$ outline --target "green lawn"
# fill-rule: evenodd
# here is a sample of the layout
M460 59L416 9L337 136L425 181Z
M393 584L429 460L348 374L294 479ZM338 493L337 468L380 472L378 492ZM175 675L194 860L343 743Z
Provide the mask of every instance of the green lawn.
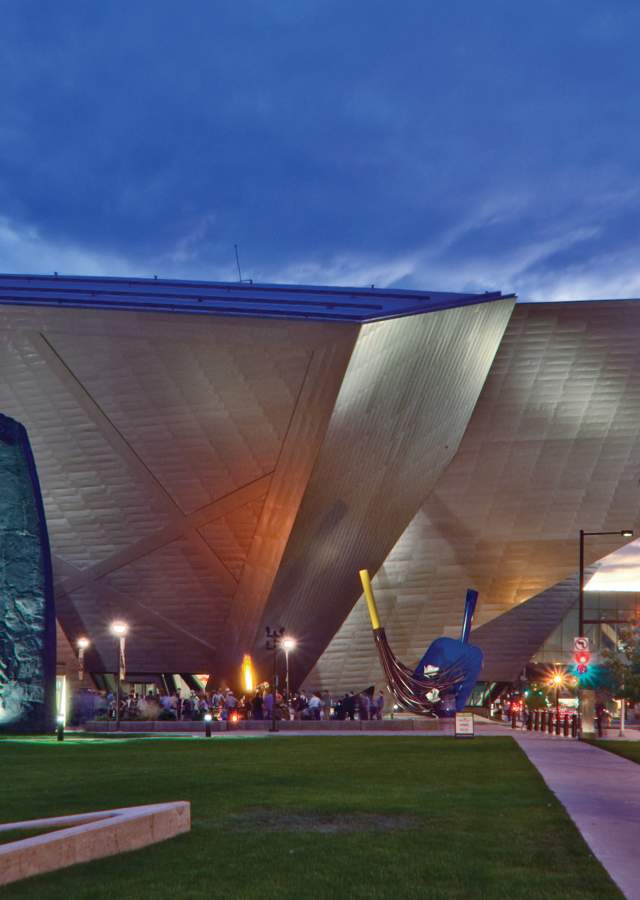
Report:
M14 884L2 890L3 898L78 900L211 897L232 900L300 900L307 898L486 898L490 900L526 898L621 898L527 758L509 736L459 741L449 738L399 737L278 737L182 740L83 741L45 744L0 741L1 817L5 821L180 799L192 801L193 832L153 847Z
M595 740L591 742L596 746L640 764L640 742L613 741L601 740Z

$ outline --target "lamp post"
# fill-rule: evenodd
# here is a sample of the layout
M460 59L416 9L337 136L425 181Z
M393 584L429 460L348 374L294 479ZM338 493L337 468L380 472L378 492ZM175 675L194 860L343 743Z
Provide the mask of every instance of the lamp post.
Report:
M266 628L266 650L273 650L273 673L272 696L273 700L272 705L272 720L270 730L272 732L278 732L277 719L276 701L278 674L277 673L277 655L285 634L284 626L278 629L271 629L268 625Z
M118 639L119 647L118 666L116 680L116 729L119 730L120 720L120 704L121 682L125 677L126 672L125 651L125 646L126 636L129 630L127 623L120 621L113 621L110 627L111 633Z
M84 675L84 655L86 650L90 645L90 640L86 637L82 636L77 639L76 644L78 651L78 658L79 666L78 677L79 681L83 681Z
M288 704L290 695L289 666L289 655L290 651L295 650L296 644L295 639L288 637L284 637L282 641L282 646L285 652L286 670L286 698Z
M579 633L578 637L584 637L584 627L585 623L584 618L584 540L586 536L612 536L633 537L633 530L627 529L616 531L585 531L581 529L579 533Z
M556 716L557 720L559 716L559 690L563 683L563 677L560 673L556 673L553 677L552 681L555 688L555 696Z

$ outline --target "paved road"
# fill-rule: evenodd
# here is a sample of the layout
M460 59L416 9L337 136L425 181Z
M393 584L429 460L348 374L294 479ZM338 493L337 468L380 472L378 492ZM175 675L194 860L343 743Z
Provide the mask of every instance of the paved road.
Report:
M537 767L548 786L562 803L577 826L593 853L607 870L628 900L640 900L640 765L582 742L513 732L515 738L533 764Z

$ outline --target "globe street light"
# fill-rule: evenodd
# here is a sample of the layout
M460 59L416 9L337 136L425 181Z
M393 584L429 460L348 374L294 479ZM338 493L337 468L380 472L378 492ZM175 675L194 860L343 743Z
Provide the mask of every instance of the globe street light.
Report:
M129 629L128 623L118 620L111 623L110 630L113 635L118 639L119 645L119 650L118 667L116 681L116 729L119 730L120 720L120 704L121 682L125 677L126 672L125 653L125 642Z
M286 668L286 699L288 704L290 695L289 672L289 652L295 649L297 644L295 639L288 637L282 639L281 645L285 652Z
M76 644L78 651L79 670L78 675L79 681L82 681L84 677L84 655L86 650L90 645L90 640L86 637L82 636L77 639Z

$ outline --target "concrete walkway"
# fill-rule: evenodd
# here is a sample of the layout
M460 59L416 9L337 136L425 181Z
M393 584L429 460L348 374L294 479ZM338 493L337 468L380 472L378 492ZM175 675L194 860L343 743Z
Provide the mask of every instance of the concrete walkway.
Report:
M511 732L530 760L538 769L547 785L562 803L596 857L606 869L628 900L640 900L640 765L582 742L560 739L522 732Z

